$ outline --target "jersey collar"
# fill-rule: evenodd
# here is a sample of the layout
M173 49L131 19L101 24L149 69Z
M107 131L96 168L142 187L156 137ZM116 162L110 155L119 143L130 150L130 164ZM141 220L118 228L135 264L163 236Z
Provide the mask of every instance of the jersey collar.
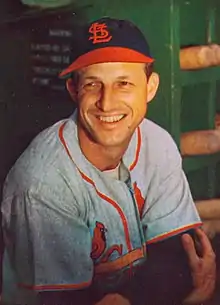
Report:
M64 147L66 152L75 164L80 171L91 178L90 176L91 170L88 169L94 168L92 169L99 170L93 166L85 157L82 153L79 145L77 127L77 110L75 110L68 120L64 123L65 125L60 126L59 135L60 140ZM130 172L134 169L138 162L141 146L141 135L140 126L138 126L133 135L130 142L128 147L124 155L122 160L124 164Z

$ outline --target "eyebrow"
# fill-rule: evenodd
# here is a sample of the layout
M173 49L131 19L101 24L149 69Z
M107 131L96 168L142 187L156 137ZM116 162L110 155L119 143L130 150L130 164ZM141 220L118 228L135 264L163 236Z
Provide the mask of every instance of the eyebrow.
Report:
M89 77L85 77L84 80L98 80L101 78L94 76L87 76Z
M123 80L130 79L130 76L128 75L123 75L125 76L120 76L116 78L119 80Z
M100 80L100 78L96 76L87 76L89 77L85 77L84 80ZM123 80L130 79L130 76L126 75L122 76L119 76L115 79L119 80Z

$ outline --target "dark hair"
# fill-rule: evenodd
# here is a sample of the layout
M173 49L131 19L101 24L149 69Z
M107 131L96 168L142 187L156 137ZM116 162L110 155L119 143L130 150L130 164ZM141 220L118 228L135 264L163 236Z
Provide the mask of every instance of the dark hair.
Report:
M145 72L147 79L147 81L150 77L154 69L154 63L146 63L145 66Z
M152 63L146 63L144 69L147 79L147 81L150 77L152 73L154 68L154 64ZM79 81L79 73L78 71L74 71L71 75L71 78L73 82L74 86L78 87L77 86Z

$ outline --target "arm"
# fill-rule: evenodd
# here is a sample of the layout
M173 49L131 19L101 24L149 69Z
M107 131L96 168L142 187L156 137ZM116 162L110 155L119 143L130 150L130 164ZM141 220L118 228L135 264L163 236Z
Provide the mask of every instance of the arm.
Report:
M203 251L200 258L196 252L194 239L195 231L191 230L188 235L185 233L181 236L175 236L167 240L158 243L152 244L148 246L148 258L146 262L137 273L131 282L126 284L118 293L104 296L93 304L100 305L131 305L129 304L165 305L180 304L183 299L185 299L184 304L197 304L206 300L213 292L215 284L215 257L209 242L206 236L201 230L197 230L197 234L199 238ZM77 300L76 304L90 304L85 302L85 295L89 296L90 301L92 293L90 288L81 295L76 292L45 293L42 299L42 304L70 304L70 301ZM147 302L143 300L146 295Z
M196 207L201 218L207 220L216 220L220 219L220 199L219 199L215 198L217 199L203 200L195 202L196 206Z
M196 231L201 246L200 250L201 256L197 254L194 241L195 231L191 230L188 235L185 233L180 236L175 236L165 241L149 245L148 248L148 258L145 264L137 273L131 282L126 284L118 293L104 296L93 304L98 305L131 305L129 304L164 305L181 304L181 300L185 299L184 304L188 305L193 304L198 304L203 302L211 296L215 286L215 256L208 239L201 229ZM57 300L61 300L57 304L70 304L69 301L78 300L77 304L83 304L83 297L85 301L85 294L80 300L75 291L70 292L54 293L45 294L42 299L42 304L56 304ZM89 295L89 289L82 292ZM147 302L143 300L146 295ZM66 297L66 303L63 302Z
M165 144L169 146L166 150L167 155L161 153L161 164L157 166L157 171L154 176L154 180L148 194L148 201L144 211L143 220L143 225L146 225L146 238L148 247L152 242L157 243L170 237L170 238L187 231L189 227L194 228L201 226L202 224L192 198L187 180L182 169L182 161L178 151L174 143L168 141L168 138ZM191 268L192 275L193 279L195 278L195 262L188 264L188 268ZM203 277L205 283L208 284L208 279ZM197 286L195 286L195 281L193 281L194 288L198 291ZM170 247L170 253L172 253L172 247ZM206 261L206 256L203 260ZM184 249L181 250L185 253ZM206 298L210 295L209 293Z
M207 235L210 240L212 240L216 235L220 233L220 220L204 220L203 223L203 230Z
M165 240L150 244L147 252L148 254L146 262L140 268L137 273L129 284L129 288L126 284L122 293L129 299L131 300L131 304L146 305L173 305L180 304L187 296L193 288L192 278L187 256L183 248L181 237L181 235L177 235ZM188 235L194 236L194 230L188 231Z
M93 263L90 257L91 242L91 238L89 230L82 218L78 213L77 206L72 195L71 205L67 202L68 194L57 189L54 191L49 186L44 184L43 186L37 185L38 192L30 191L17 194L12 197L5 198L2 205L3 217L3 228L6 238L6 248L15 271L18 284L28 291L32 291L34 295L51 293L57 295L62 290L86 290L90 286L93 275ZM14 299L11 303L15 303Z
M216 236L215 235L220 233L220 199L216 198L214 199L197 201L195 202L196 206L197 209L200 216L203 220L203 229L206 233L209 238L212 239Z
M93 300L93 292L89 292L89 288L88 290L82 291L58 292L41 293L40 298L39 305L89 305L87 304L94 305L130 305L130 302L124 297L120 294L116 293L103 296L100 300L97 300L97 295Z
M215 260L215 256L208 238L200 228L196 230L192 230L179 236L172 237L168 240L151 245L149 245L148 250L149 257L142 270L140 270L129 287L123 288L129 292L128 298L132 300L132 304L161 305L183 304L185 305L200 304L210 298L215 288L216 267Z
M190 293L193 287L192 279L187 256L183 248L181 237L181 234L160 242L149 244L147 251L147 259L145 263L140 266L132 280L128 282L114 294L108 295L104 295L101 297L94 296L95 290L91 287L83 291L74 291L55 293L50 292L41 294L41 304L55 304L70 305L70 300L75 301L73 304L80 304L110 305L108 304L123 305L143 304L150 305L169 305L180 304L183 299ZM187 233L192 236L195 234L193 230ZM144 296L146 296L145 301Z
M111 304L120 305L140 304L153 305L169 305L180 304L193 289L193 285L192 278L187 256L183 248L181 237L181 234L160 242L150 244L147 249L147 260L138 270L132 280L128 282L115 293L113 294L100 296L94 295L95 289L93 290L92 286L84 291L74 291L55 293L50 292L41 294L41 304L55 304L70 305L70 300L76 300L76 303L71 304L84 304L107 305ZM188 232L189 235L194 236L194 230ZM144 301L143 292L146 297Z
M92 303L88 301L92 299L89 296L89 289L84 289L86 290L78 291L65 291L57 292L59 291L40 292L39 295L39 300L38 304L41 305L68 305L72 302L73 305L85 305L92 304Z
M93 262L90 257L91 247L91 236L88 228L77 208L73 195L71 195L71 205L67 201L68 195L59 189L59 192L44 184L43 186L37 186L38 192L29 191L12 197L6 198L3 202L3 216L4 230L9 240L14 241L6 243L6 248L10 254L10 258L15 268L16 275L19 284L25 289L32 290L38 303L42 305L106 305L112 302L112 298L119 305L129 305L128 301L118 294L106 295L98 291L93 285ZM18 304L26 304L25 299L23 300ZM17 303L14 298L11 303Z

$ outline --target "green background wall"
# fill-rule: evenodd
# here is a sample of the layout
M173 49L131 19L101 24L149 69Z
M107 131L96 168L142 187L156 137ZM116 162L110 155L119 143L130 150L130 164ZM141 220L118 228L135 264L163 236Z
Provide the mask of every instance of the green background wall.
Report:
M179 64L179 51L181 46L205 44L212 42L220 43L220 34L217 30L220 22L220 5L217 1L193 0L189 1L177 0L168 0L164 1L154 0L140 0L119 2L115 0L108 1L104 0L82 0L73 10L77 15L67 14L65 21L69 24L89 20L93 20L102 16L108 16L129 19L137 24L142 30L149 40L153 54L156 59L155 70L160 73L161 81L160 88L157 96L149 107L148 117L167 129L173 136L178 145L181 132L200 129L213 128L215 111L220 109L220 86L217 86L220 81L220 67L191 72L187 71L180 71ZM32 29L46 20L47 18L36 18L9 24L1 24L0 29L2 40L0 54L0 125L1 152L0 159L0 182L1 184L9 168L27 145L34 135L57 120L70 114L73 108L68 96L51 96L47 94L37 97L30 87L30 77L29 44L31 37ZM218 176L217 165L220 155L204 156L185 158L183 164L188 177L193 194L195 198L214 197L218 192L218 183L216 177Z
M156 59L155 69L160 74L161 82L158 94L154 101L149 106L148 117L169 131L179 146L181 132L203 129L213 128L215 111L220 111L220 67L191 72L179 70L179 51L182 46L205 44L213 42L220 43L220 2L216 0L132 0L121 1L115 0L81 0L72 11L61 18L59 12L55 18L57 24L63 22L74 28L75 24L88 20L94 20L102 16L107 16L128 19L136 23L148 38L153 54ZM0 3L0 33L1 37L0 58L0 144L0 188L9 169L34 136L43 129L60 119L70 115L74 107L67 94L53 95L46 93L40 96L33 91L30 82L30 43L34 29L48 21L51 17L40 17L34 15L30 18L22 21L6 23L2 21L13 18L13 13L9 19L7 14L7 0ZM187 158L183 160L184 169L187 174L194 199L209 198L220 195L219 179L220 175L220 154L209 156L202 156ZM21 14L17 14L18 19Z

